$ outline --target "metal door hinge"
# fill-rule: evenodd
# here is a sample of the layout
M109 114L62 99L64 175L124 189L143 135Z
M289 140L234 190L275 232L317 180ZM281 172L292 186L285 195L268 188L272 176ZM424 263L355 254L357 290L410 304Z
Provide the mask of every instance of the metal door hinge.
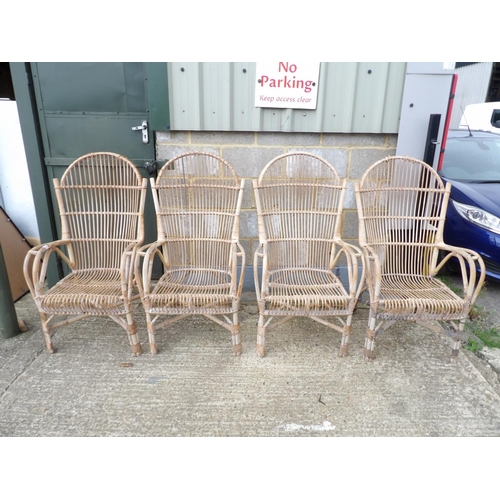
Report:
M132 127L132 130L136 131L137 130L141 130L142 132L142 141L144 144L148 144L149 142L148 124L147 120L143 120L141 125L139 126Z

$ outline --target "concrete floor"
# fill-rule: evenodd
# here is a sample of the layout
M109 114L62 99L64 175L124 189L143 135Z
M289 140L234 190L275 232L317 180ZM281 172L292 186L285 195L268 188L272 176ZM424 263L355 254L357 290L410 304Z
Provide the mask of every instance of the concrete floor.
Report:
M340 335L311 320L295 319L271 332L267 340L267 356L261 360L255 352L257 309L251 293L246 293L242 315L243 355L238 358L233 357L229 333L203 317L193 317L179 322L157 336L159 352L155 357L149 354L144 318L138 303L137 316L144 353L138 357L131 356L124 331L109 319L95 318L78 322L60 329L54 336L55 355L46 352L37 311L29 293L16 303L17 316L28 324L29 331L7 340L0 340L0 436L430 436L500 436L500 386L497 375L484 360L462 349L456 364L448 364L452 340L413 324L398 323L379 336L373 363L365 363L362 358L367 309L359 309L355 314L349 357L338 358Z

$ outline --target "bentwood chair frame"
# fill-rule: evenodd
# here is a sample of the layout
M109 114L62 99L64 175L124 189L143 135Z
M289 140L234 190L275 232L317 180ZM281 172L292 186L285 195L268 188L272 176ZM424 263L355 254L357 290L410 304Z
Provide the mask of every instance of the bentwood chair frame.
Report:
M231 332L234 355L239 356L242 351L240 331L239 313L245 266L245 252L239 241L240 210L243 196L244 180L240 181L230 164L217 155L201 152L188 152L171 159L160 170L156 179L151 179L152 194L157 217L157 241L142 248L136 259L136 275L145 312L151 353L156 355L157 349L155 334L156 330L191 315L203 315ZM163 274L157 282L151 280L154 258L159 258L163 267ZM159 321L163 316L168 316L167 320Z
M363 359L370 361L373 357L376 336L398 320L412 321L436 331L450 335L453 339L451 362L456 361L461 343L464 326L471 308L484 282L485 268L482 258L474 251L445 244L443 234L446 212L451 187L450 183L444 184L437 172L424 162L409 157L393 156L374 163L365 173L355 187L359 219L359 243L364 252L367 269L367 282L370 298L370 310ZM463 286L463 294L458 295L435 276L451 257L459 261Z
M253 184L258 217L258 227L260 243L254 255L254 276L259 312L257 351L262 358L265 354L265 339L268 332L294 317L301 316L308 317L342 334L340 356L347 355L352 318L364 281L364 266L362 253L359 249L341 240L342 208L348 180L341 180L335 168L319 156L304 152L281 154L267 164ZM345 287L335 271L342 262L347 268L347 286ZM331 319L339 321L340 325L333 323ZM259 268L263 274L259 280Z
M96 152L87 154L75 160L66 170L60 180L53 180L61 223L61 240L37 245L28 252L24 264L24 275L39 312L47 349L53 354L52 334L55 329L92 316L108 316L126 330L133 355L140 355L141 349L131 302L139 297L134 287L133 266L136 252L144 241L144 208L147 186L147 182L132 162L119 154L108 152ZM49 290L46 286L46 274L50 259L56 257L69 267L69 273ZM70 317L61 321L61 316Z

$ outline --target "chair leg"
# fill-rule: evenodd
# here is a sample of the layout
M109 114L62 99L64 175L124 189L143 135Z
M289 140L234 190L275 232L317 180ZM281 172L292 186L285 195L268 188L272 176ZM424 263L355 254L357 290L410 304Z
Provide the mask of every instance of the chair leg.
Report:
M257 347L257 352L258 354L261 358L265 356L265 335L266 329L264 325L264 323L265 319L263 315L260 315L259 318L258 324Z
M452 346L452 352L450 360L451 363L456 363L457 361L459 352L462 344L464 327L465 323L464 321L460 321L459 324L459 330L455 332L454 339Z
M154 355L157 354L157 348L155 338L155 327L152 321L151 315L150 314L146 312L146 317L148 336L149 341L150 353Z
M240 357L242 353L242 349L240 329L240 324L238 318L238 313L233 313L233 324L231 328L232 338L234 356Z
M44 313L40 313L42 328L47 349L52 355L55 351L52 342L52 340L47 320L47 315Z
M346 320L343 330L340 350L339 355L339 357L345 357L348 355L349 339L350 334L351 330L352 316L351 314Z
M372 311L370 311L369 321L365 340L364 351L364 355L363 357L365 361L370 361L374 358L375 338L375 330L374 332L376 320L375 314L372 314Z
M142 348L138 337L137 330L137 325L135 320L131 312L126 315L127 321L127 331L132 353L136 356L139 356L142 352Z
M372 360L374 356L375 340L375 334L372 329L371 331L368 327L367 331L367 335L365 339L364 351L364 355L363 357L365 361L370 361Z

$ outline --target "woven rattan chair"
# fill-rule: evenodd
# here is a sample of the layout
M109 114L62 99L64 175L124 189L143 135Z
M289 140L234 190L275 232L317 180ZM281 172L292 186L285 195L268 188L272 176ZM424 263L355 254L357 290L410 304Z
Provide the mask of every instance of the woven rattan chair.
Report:
M451 360L456 361L465 321L484 281L484 263L478 254L470 250L448 246L443 241L443 228L450 189L430 166L416 159L404 157L389 157L372 165L355 186L359 218L359 242L365 254L367 281L370 298L370 313L364 352L365 361L372 359L376 336L398 320L412 321L437 331L448 333L454 340ZM463 296L459 296L435 276L450 257L456 257L460 263L463 282ZM440 251L448 255L439 262Z
M326 161L315 155L307 153L289 153L278 156L265 166L258 179L254 179L254 190L257 208L260 245L254 255L254 275L259 311L257 351L262 358L265 354L265 339L267 332L296 316L306 316L335 330L342 333L340 356L347 355L352 318L364 279L364 267L360 250L340 240L341 215L347 180L341 181L335 169ZM346 288L334 270L342 263L346 266L348 283ZM330 318L339 321L340 325L333 323ZM259 279L259 268L263 273ZM362 271L358 277L360 266Z
M109 316L127 331L132 352L137 355L141 353L136 324L131 307L131 300L139 298L138 294L134 295L133 268L135 253L143 243L144 223L144 206L147 187L147 182L129 160L115 153L100 152L85 155L74 161L67 169L60 180L54 179L55 190L61 221L61 240L32 247L25 258L24 275L39 311L47 349L53 354L51 334L56 328L90 316ZM69 268L69 274L48 290L45 285L47 266L52 255L58 256ZM61 321L60 316L71 317Z
M234 355L239 356L242 351L238 316L245 266L245 252L239 242L239 216L243 193L244 181L240 181L231 166L221 158L213 154L198 152L191 152L177 156L166 163L159 172L156 181L151 179L153 198L157 216L158 237L156 243L144 246L136 260L136 275L141 276L139 287L146 315L151 354L158 352L154 333L157 329L191 315L203 315L231 332ZM155 256L160 259L164 270L163 274L157 282L152 282L152 267ZM162 316L170 317L161 321ZM141 272L140 260L143 259Z

